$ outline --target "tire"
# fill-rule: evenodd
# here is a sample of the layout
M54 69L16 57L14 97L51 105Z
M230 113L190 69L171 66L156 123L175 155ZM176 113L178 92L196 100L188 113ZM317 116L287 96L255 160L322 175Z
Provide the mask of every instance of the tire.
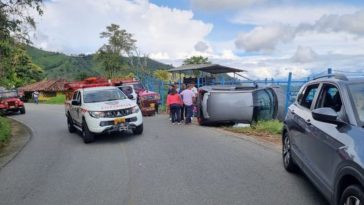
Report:
M143 133L143 124L140 125L133 129L132 130L134 134L139 135Z
M94 141L94 134L90 132L86 122L84 121L86 120L83 120L82 125L82 137L85 144L86 144L90 143Z
M26 112L25 107L21 107L23 108L20 108L20 112L21 114L25 114Z
M67 116L67 122L68 130L70 133L74 133L76 130L75 126L74 128L73 119L72 121L71 117Z
M283 136L282 142L283 140L282 153L283 165L285 169L289 172L293 172L297 171L297 166L295 163L293 157L292 159L291 147L290 138L287 132L285 132Z
M350 185L344 190L341 196L339 205L357 205L355 204L363 205L364 203L364 193L362 188L358 185Z

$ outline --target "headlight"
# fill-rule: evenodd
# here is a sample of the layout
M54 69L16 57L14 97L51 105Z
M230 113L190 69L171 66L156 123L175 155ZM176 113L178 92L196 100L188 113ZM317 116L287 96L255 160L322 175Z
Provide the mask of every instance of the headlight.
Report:
M96 111L89 111L90 116L96 118L101 118L105 116L105 113L104 112Z
M131 108L133 114L134 113L138 113L140 110L138 106L137 105Z

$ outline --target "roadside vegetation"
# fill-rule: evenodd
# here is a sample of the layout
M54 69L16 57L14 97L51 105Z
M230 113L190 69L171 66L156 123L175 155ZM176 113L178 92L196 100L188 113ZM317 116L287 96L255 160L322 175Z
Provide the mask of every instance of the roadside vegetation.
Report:
M64 104L66 96L65 98L65 95L58 95L55 97L49 98L49 99L41 103L48 104Z
M242 133L248 135L259 136L263 136L263 135L275 137L280 137L282 133L283 123L277 120L270 120L266 121L259 121L255 123L254 123L249 127L242 127L238 128L232 127L226 127L225 130L231 131L237 133Z
M7 143L10 138L11 132L11 126L9 120L3 117L0 117L0 148L1 148Z

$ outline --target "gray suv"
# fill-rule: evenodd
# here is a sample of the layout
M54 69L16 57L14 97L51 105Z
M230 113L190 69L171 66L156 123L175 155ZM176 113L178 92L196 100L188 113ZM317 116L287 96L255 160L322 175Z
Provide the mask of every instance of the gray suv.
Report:
M282 150L283 164L287 171L292 172L300 168L316 186L330 203L336 205L364 205L364 112L364 78L357 78L349 79L342 75L331 75L316 79L305 84L300 90L296 100L289 108L284 123L284 128L282 138L283 146Z

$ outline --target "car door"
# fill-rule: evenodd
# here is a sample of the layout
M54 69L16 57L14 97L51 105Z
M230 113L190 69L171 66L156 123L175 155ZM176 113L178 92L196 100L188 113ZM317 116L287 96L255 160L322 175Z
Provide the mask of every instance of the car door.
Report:
M292 147L295 152L298 156L299 160L306 166L308 166L308 160L307 156L305 152L307 144L305 139L309 134L310 130L310 122L312 117L311 114L311 108L317 97L317 92L319 88L319 83L313 83L315 84L310 84L306 86L302 93L301 92L297 101L294 105L290 107L289 112L293 119L294 124L292 127L290 135L292 139Z
M304 139L305 148L304 152L307 157L310 169L319 179L326 189L330 190L333 185L333 180L332 179L335 174L337 165L340 161L339 150L343 145L340 141L346 138L346 129L343 129L344 126L340 126L330 123L323 122L315 120L312 116L307 119L311 120L308 126L308 131ZM347 121L346 113L344 105L343 105L338 87L333 84L328 83L324 83L321 89L314 108L318 108L329 107L340 113L338 114L341 120Z
M71 108L71 115L73 120L75 124L80 126L80 122L79 118L80 114L80 105L72 105ZM72 101L76 101L80 102L81 98L80 93L80 91L76 91L73 96Z

